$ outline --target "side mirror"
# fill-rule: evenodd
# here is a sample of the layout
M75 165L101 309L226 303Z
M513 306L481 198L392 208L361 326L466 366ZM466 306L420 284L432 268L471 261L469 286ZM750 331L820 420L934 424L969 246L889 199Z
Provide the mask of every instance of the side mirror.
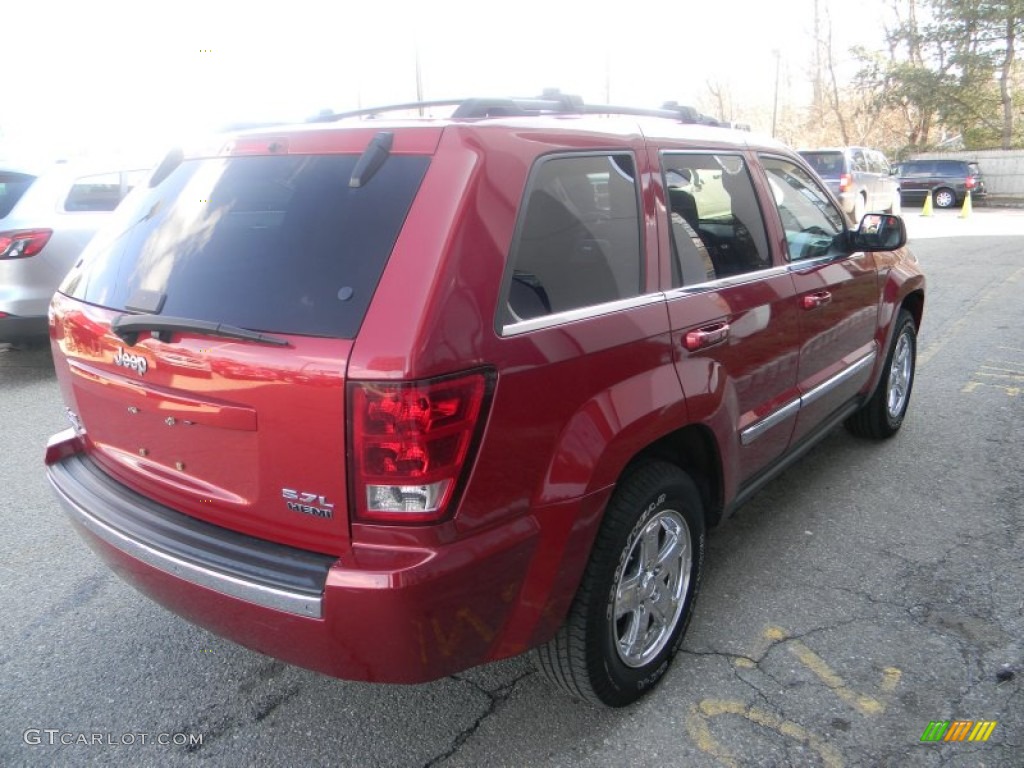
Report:
M907 236L905 224L899 216L887 214L872 213L864 215L857 230L851 234L850 242L853 250L870 252L889 251L897 250L906 244Z

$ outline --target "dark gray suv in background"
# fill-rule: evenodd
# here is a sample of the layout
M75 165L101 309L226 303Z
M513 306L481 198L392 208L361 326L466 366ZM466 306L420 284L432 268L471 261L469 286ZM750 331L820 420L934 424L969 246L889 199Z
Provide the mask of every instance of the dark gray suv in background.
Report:
M947 208L962 204L969 190L974 201L986 196L987 192L984 178L977 162L958 160L927 159L905 161L896 166L901 191L908 201L922 204L929 190L934 192L933 202L937 208Z
M900 187L898 181L891 174L891 166L883 153L875 149L860 147L842 147L807 150L801 150L800 153L839 199L845 212L855 223L859 223L866 211L884 211L898 215L901 209Z

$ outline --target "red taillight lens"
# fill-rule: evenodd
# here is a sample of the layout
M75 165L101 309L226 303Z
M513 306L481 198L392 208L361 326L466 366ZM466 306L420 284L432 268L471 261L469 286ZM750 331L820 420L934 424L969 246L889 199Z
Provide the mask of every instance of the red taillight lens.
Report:
M30 257L39 253L47 243L53 233L51 229L29 229L0 232L0 259L10 259Z
M967 177L965 181L965 187L968 191L976 187L976 179L973 177Z
M481 373L409 383L373 382L351 382L349 388L351 439L351 461L350 478L353 485L356 518L369 521L421 523L435 521L443 517L456 489L481 422L481 415L489 387L488 374Z
M849 174L842 174L840 178L839 188L841 192L846 192L851 188L852 184L852 176Z

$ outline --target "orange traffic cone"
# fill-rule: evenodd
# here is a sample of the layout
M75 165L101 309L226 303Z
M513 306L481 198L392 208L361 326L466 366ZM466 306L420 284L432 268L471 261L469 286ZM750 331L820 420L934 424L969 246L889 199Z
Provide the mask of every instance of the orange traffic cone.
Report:
M959 216L961 218L967 218L971 215L972 211L972 205L971 194L970 190L967 190L961 212Z
M930 189L927 195L920 216L932 216L933 214L932 193Z

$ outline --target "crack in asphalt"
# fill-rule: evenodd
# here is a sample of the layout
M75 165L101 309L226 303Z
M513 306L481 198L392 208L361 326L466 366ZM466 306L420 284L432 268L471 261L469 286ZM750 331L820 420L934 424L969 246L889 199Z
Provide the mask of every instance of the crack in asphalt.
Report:
M489 698L489 702L487 708L473 723L456 735L449 749L423 764L423 768L432 768L455 754L481 726L486 719L495 714L500 705L505 702L518 684L526 678L536 674L535 670L530 670L493 690L489 690L472 680L456 675L452 675L451 679L468 684Z
M215 720L207 720L203 715L191 724L177 730L183 733L203 733L203 738L200 743L190 744L184 749L189 754L198 752L231 731L254 723L260 723L286 702L296 696L302 688L302 684L293 684L278 692L269 692L261 697L256 696L249 700L248 717L246 712L236 714L230 713ZM271 684L286 668L286 664L277 660L271 660L255 670L238 684L238 692L244 700L250 696L258 686Z

